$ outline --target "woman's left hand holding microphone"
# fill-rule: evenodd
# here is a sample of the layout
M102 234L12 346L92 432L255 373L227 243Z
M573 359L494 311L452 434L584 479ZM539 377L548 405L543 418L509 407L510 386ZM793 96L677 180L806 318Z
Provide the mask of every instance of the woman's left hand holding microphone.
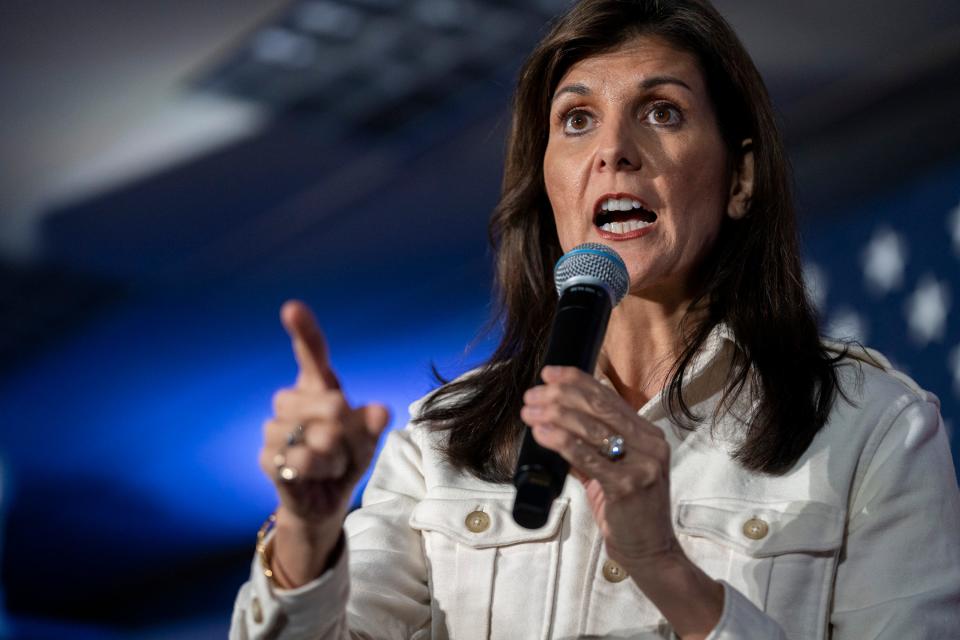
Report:
M540 373L543 383L526 391L520 418L532 428L534 437L541 446L556 451L570 464L572 474L582 482L596 523L604 539L607 555L622 566L671 623L676 633L685 639L705 637L717 622L722 611L724 598L722 586L708 577L686 557L679 545L671 523L670 476L670 447L660 429L640 416L613 390L577 368L548 366ZM619 455L613 455L604 443L621 439Z
M299 371L295 384L276 393L273 400L274 416L264 423L264 443L260 455L260 467L274 483L280 503L276 513L276 529L270 563L275 580L280 586L290 588L302 585L318 577L333 561L353 490L372 459L378 439L390 419L387 408L377 403L354 408L348 403L330 366L325 340L310 310L299 301L288 301L281 310L281 321L290 336Z

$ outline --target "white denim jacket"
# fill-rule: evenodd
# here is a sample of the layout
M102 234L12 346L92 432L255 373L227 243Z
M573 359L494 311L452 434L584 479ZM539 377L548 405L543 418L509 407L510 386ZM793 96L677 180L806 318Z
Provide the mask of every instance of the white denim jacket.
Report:
M856 349L838 370L846 399L838 396L828 422L793 469L777 477L746 471L730 458L740 425L730 414L691 432L674 428L657 398L639 412L664 430L672 446L671 477L673 524L682 548L697 565L725 586L723 615L708 639L931 639L960 637L960 496L937 398L895 370L878 354ZM390 433L358 510L346 520L347 547L333 568L316 580L296 590L273 589L254 558L250 580L241 587L234 609L230 639L382 638L409 639L674 638L666 620L629 578L609 563L579 482L569 478L543 529L525 530L511 520L513 487L483 482L448 467L434 448L439 435L420 425ZM735 345L722 328L713 334L684 390L696 411L708 415L720 398L726 359Z

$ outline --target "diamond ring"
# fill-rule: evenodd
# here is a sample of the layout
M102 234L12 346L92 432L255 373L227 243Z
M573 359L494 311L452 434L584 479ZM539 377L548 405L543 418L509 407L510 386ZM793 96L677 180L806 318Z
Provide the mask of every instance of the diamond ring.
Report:
M624 457L625 452L624 439L619 435L615 435L607 437L602 440L599 452L608 459L612 461L617 461Z

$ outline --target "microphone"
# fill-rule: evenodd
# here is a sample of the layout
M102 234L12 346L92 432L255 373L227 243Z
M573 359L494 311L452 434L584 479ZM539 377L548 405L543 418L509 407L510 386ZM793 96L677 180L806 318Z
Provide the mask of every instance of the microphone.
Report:
M623 260L613 249L598 243L585 243L578 246L562 256L555 266L554 277L559 299L545 358L545 365L574 366L588 373L593 374L612 308L622 300L629 288L629 276ZM540 528L546 523L553 501L562 491L569 468L568 464L558 453L540 446L534 439L531 430L526 428L513 481L517 489L512 518L521 526L530 529Z

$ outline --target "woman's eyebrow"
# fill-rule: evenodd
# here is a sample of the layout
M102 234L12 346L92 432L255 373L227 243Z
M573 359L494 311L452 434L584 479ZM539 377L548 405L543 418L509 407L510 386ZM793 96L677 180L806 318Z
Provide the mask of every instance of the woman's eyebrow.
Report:
M643 89L648 90L655 87L667 84L671 84L679 86L693 92L692 88L684 81L674 76L664 75L660 75L644 79L638 85ZM552 100L554 103L563 93L571 93L582 96L590 95L591 91L586 85L579 83L574 83L562 87L556 90Z
M647 78L640 82L639 86L644 89L649 89L666 84L672 84L680 86L692 92L693 91L689 85L677 77L664 75Z
M551 102L555 101L561 95L565 93L571 93L582 96L586 96L591 93L590 89L585 85L578 83L566 85L558 89L555 93L551 101Z

